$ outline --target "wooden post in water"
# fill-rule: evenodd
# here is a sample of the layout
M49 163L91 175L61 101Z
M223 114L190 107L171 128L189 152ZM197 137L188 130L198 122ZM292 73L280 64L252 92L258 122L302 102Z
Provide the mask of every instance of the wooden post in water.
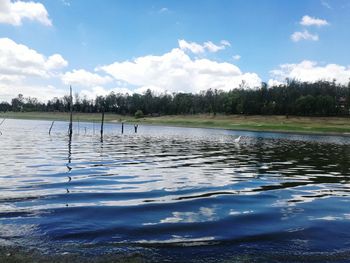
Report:
M49 131L49 136L51 133L51 131L55 121L52 121Z
M1 122L0 125L1 126L3 124L6 119L5 117ZM2 132L0 130L0 135L2 135Z
M122 122L121 131L122 135L124 131L124 122Z
M73 101L72 92L72 88L70 85L70 116L69 131L69 135L71 138L72 134L72 127L73 129L72 121L73 117L72 119L73 111Z
M103 137L103 133L104 119L104 106L102 109L102 113L101 128L100 132L101 134L101 139Z
M80 134L80 122L78 117L78 134Z
M6 119L5 117L1 122L0 125L2 125Z

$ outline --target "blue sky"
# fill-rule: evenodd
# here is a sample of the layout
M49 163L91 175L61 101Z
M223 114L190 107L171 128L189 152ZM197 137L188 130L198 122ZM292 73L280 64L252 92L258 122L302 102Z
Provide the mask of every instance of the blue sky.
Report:
M350 0L300 0L290 1L268 0L238 0L166 1L136 0L132 1L72 0L33 0L33 2L21 1L22 5L15 6L16 1L0 0L0 38L8 40L0 44L0 60L5 61L2 67L13 68L11 74L0 68L0 100L4 100L18 92L28 96L32 94L44 99L52 95L60 96L69 84L73 85L76 91L88 96L115 91L141 92L148 88L161 92L196 92L207 87L226 90L237 86L244 79L251 87L260 81L278 83L289 77L309 81L315 81L320 78L330 79L337 78L342 83L346 83L350 78L350 53L348 49L350 41ZM25 56L31 50L43 57L40 73L34 70L36 64L28 67L30 55L25 63L20 63L21 57ZM59 61L52 67L47 66L48 60L54 54L60 55ZM28 50L16 51L23 44ZM178 44L182 40L183 46Z

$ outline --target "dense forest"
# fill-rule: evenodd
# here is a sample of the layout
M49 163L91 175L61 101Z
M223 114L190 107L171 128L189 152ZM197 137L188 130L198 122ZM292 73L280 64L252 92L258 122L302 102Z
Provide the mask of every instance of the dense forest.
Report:
M151 115L155 116L162 115L187 114L209 113L214 115L218 113L225 114L282 115L323 116L342 116L349 115L350 105L350 81L347 86L338 84L335 82L321 81L313 83L300 82L293 80L282 85L269 87L264 83L257 89L248 89L243 82L239 88L230 91L212 90L203 91L197 94L185 93L180 93L155 95L149 90L144 94L117 94L113 92L105 96L97 96L93 101L85 97L81 98L78 93L74 95L73 110L77 112L98 112L102 111L126 115L133 115L137 112L138 115ZM53 112L57 111L62 112L69 111L70 105L70 98L68 95L61 98L54 98L44 103L35 98L29 97L24 97L21 93L17 97L12 99L11 103L5 102L0 103L0 111L38 111Z

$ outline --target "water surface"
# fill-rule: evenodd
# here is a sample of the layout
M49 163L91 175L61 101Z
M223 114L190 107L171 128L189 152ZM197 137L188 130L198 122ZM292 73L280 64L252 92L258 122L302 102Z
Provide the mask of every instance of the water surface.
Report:
M56 121L50 137L47 132L52 122L42 121L7 120L1 127L0 150L0 244L38 248L46 253L61 253L65 252L100 253L112 252L121 253L140 252L151 260L198 261L218 261L244 254L253 254L270 259L283 259L284 255L309 257L321 260L349 255L350 233L350 138L331 136L314 136L251 132L239 132L214 129L201 129L147 126L141 125L136 135L132 126L126 125L122 136L120 124L105 124L104 138L100 137L98 124L84 123L74 124L74 132L71 141L67 135L68 123ZM234 142L238 136L242 136L239 143Z

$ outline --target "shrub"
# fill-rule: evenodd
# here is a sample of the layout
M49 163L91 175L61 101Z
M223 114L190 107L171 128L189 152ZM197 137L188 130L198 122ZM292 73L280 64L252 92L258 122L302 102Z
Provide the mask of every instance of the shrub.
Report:
M135 113L135 118L142 118L144 115L142 111L143 110L137 110Z

